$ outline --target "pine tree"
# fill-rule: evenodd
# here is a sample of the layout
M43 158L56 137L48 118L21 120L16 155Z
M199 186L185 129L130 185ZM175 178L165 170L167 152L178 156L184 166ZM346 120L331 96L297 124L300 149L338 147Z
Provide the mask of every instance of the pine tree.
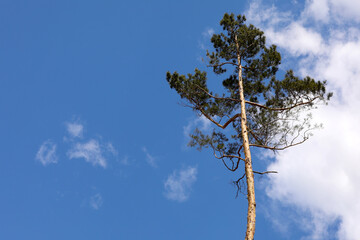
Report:
M197 146L200 150L205 147L212 149L215 157L221 160L227 169L233 172L242 171L239 164L244 162L244 173L234 182L240 190L240 182L245 176L248 205L246 235L245 240L253 240L255 232L256 204L255 200L254 173L263 174L272 172L259 172L253 170L251 154L251 149L256 148L270 149L276 152L303 143L311 136L311 130L320 126L310 123L311 115L307 112L320 104L327 103L332 94L325 91L326 81L315 81L312 77L298 78L292 70L288 70L282 80L278 79L278 68L281 62L281 56L275 45L266 46L266 39L263 32L251 24L247 25L245 16L226 13L220 23L223 30L220 34L213 34L211 41L213 45L214 52L207 52L210 66L215 74L222 76L222 84L225 89L223 94L215 94L207 88L207 72L196 69L194 74L181 75L176 72L172 73L167 72L166 78L171 88L174 88L193 110L205 117L217 126L210 134L196 129L191 136L190 146ZM232 133L223 130L232 125Z

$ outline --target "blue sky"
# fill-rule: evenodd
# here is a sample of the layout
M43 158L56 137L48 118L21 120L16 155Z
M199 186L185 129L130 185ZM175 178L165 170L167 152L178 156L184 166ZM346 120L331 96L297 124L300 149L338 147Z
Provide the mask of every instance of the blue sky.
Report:
M357 63L360 56L360 4L337 0L281 1L161 1L27 1L1 0L0 5L0 140L0 190L0 239L238 239L244 237L246 218L246 199L244 195L235 198L236 191L230 182L239 175L230 173L207 151L199 152L186 146L188 133L195 127L208 128L210 124L179 104L180 98L169 87L165 79L166 71L192 72L195 67L204 68L205 48L209 48L209 33L219 30L218 22L226 11L247 15L249 21L264 30L269 43L277 43L283 56L282 70L293 67L298 75L310 75L329 82L329 87L335 94L333 102L326 108L320 108L313 118L324 123L324 129L316 133L309 143L296 149L287 151L274 157L265 152L254 152L255 165L260 170L278 170L279 175L256 179L257 215L256 239L360 239L360 230L354 230L360 220L360 188L359 161L358 138L360 115L360 104L355 91L359 87L360 69Z

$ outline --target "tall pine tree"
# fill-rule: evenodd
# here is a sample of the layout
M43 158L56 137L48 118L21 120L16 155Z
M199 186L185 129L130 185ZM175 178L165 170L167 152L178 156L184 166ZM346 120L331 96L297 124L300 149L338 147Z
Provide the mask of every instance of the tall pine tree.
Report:
M310 124L311 115L305 113L316 107L317 104L325 103L331 98L331 93L326 93L326 81L316 81L310 77L300 78L294 75L292 70L287 71L283 78L279 80L276 74L281 60L281 56L275 45L266 46L264 33L253 25L247 25L245 16L226 13L220 23L223 30L220 34L213 34L211 41L215 50L207 53L209 64L215 74L223 76L222 83L226 93L216 94L208 89L206 72L195 69L195 73L183 75L167 72L166 78L171 88L175 89L180 96L194 110L205 117L217 126L210 134L196 129L191 136L190 146L207 147L212 149L215 157L221 160L229 171L242 171L235 183L240 188L240 181L245 178L248 204L246 236L244 240L253 240L255 232L256 204L255 199L254 173L260 174L271 173L254 171L251 156L251 149L256 148L269 149L275 151L282 150L302 143L308 139L311 134L311 130L319 126ZM222 130L232 126L232 135ZM239 168L240 163L244 163L244 168Z

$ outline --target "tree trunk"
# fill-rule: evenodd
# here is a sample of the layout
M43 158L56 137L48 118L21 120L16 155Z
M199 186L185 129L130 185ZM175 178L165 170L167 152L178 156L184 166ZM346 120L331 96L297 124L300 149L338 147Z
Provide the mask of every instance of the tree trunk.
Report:
M245 240L253 240L255 232L256 210L255 194L254 181L254 172L253 174L251 155L248 136L247 125L247 120L245 102L243 87L242 73L241 58L239 50L239 46L237 41L237 37L235 34L235 40L237 48L238 62L239 67L238 74L239 92L241 104L241 127L243 142L243 146L245 157L245 171L247 186L248 211L247 216L247 226Z

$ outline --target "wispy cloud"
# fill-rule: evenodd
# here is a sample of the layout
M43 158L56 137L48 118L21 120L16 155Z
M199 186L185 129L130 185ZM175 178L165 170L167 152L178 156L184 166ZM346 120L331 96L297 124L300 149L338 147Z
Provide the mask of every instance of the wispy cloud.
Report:
M207 38L211 38L212 36L215 32L213 28L207 28L202 34L203 36Z
M118 152L115 147L114 147L112 143L108 142L105 147L106 147L106 150L113 155L116 156L118 155Z
M52 163L56 163L58 162L58 158L56 152L56 144L51 141L52 140L47 140L41 145L36 155L36 157L35 159L41 163L44 166L48 165Z
M68 155L70 159L77 158L84 158L86 162L88 162L95 166L98 165L104 168L108 167L107 166L107 161L103 155L103 151L101 146L99 142L94 139L92 139L85 143L75 143L72 148L68 151Z
M142 150L145 154L146 156L146 160L149 165L155 168L157 167L157 162L156 158L149 153L146 147L143 147Z
M203 51L209 48L210 48L209 41L210 40L212 36L215 32L213 28L206 28L202 33L202 39L200 39L198 43L201 50L203 50ZM204 61L200 56L199 59L202 63Z
M101 194L99 193L96 194L91 197L90 196L89 205L92 209L97 210L103 205L103 199Z
M267 195L279 204L295 206L305 220L299 225L310 231L310 239L327 239L329 227L340 219L340 225L337 229L337 239L360 239L360 230L357 226L360 221L360 175L356 169L360 169L360 147L360 140L357 135L360 131L360 102L357 91L360 87L360 66L358 62L360 55L360 30L357 24L360 20L360 3L336 0L311 0L306 2L305 7L299 15L300 19L282 13L275 8L270 12L263 12L264 5L259 5L260 1L255 1L250 9L253 16L250 20L256 20L262 27L271 42L278 45L286 55L287 60L291 60L291 55L295 55L292 61L300 74L313 76L320 80L326 79L330 90L334 92L334 97L328 106L319 108L314 114L314 121L323 123L324 129L320 131L306 143L298 147L292 148L277 155L275 160L268 168L272 170L277 170L280 174L269 176ZM271 24L272 14L278 19L278 24Z
M175 170L171 175L170 174L164 184L166 198L176 201L181 202L188 200L193 185L197 178L197 167L190 167L190 166L186 168L179 171Z
M183 127L183 133L185 138L186 144L189 142L190 138L190 134L197 128L203 132L208 133L212 130L212 124L207 118L202 115L201 116L196 118L189 121L187 125ZM184 149L186 146L187 145L184 145Z
M191 132L196 128L198 128L202 131L206 132L210 130L211 129L211 125L212 123L204 116L202 115L199 117L189 121L187 125L184 127L183 128L183 132L186 137L188 137Z
M84 128L82 124L75 122L67 122L66 125L67 131L70 136L70 137L74 138L78 138L83 136L83 134Z
M131 161L128 156L124 156L121 160L118 161L123 165L127 166L130 165Z

